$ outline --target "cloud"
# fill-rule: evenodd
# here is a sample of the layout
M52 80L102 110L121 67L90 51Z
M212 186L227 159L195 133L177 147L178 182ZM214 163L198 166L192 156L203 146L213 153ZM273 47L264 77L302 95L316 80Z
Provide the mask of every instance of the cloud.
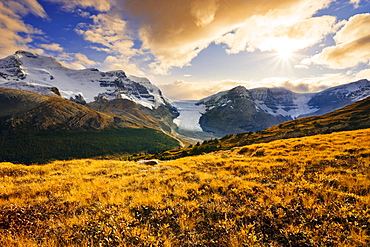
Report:
M109 69L116 70L122 70L131 75L144 76L145 74L139 69L135 63L132 63L128 62L126 58L124 56L122 59L118 56L107 56L104 62L104 63Z
M142 54L139 50L133 47L135 44L132 38L127 33L129 32L126 27L127 23L119 18L118 16L109 14L100 14L89 17L93 20L93 24L79 23L75 30L78 34L82 35L84 39L92 43L99 44L99 46L90 46L93 49L106 52L115 56L115 61L111 55L107 56L105 61L107 66L111 69L126 69L126 72L131 74L142 75L143 73L130 61L134 56Z
M41 5L39 5L37 1L33 0L17 1L10 1L6 0L1 2L0 3L0 31L1 35L0 38L0 56L6 56L13 53L17 50L21 49L33 51L37 51L38 53L42 54L42 50L38 49L34 49L33 47L29 46L29 43L33 41L33 36L38 34L42 34L42 31L38 29L26 24L22 19L25 15L32 14L42 18L47 18L46 12L44 10Z
M108 11L112 8L112 4L114 4L115 0L72 0L74 1L68 0L48 0L46 1L63 4L63 8L68 11L74 11L79 7L86 8L91 7L99 11L104 12Z
M79 53L78 53L74 54L74 55L78 63L82 64L86 66L91 66L100 64L100 63L93 61L89 59L88 58L86 55Z
M370 13L359 14L349 18L348 22L338 31L334 37L336 45L324 48L322 52L312 57L312 62L334 69L344 69L354 67L361 63L368 63L370 60Z
M354 5L355 8L358 8L359 6L360 0L350 0L350 3Z
M356 73L355 77L357 77L355 78L359 80L362 79L366 79L370 80L370 69L365 69L363 70L362 70Z
M193 59L213 42L226 44L228 53L235 53L246 50L251 51L258 49L262 51L284 49L300 50L318 43L327 35L335 31L335 17L329 16L311 17L319 10L327 7L334 0L318 0L314 1L306 0L265 0L261 1L231 0L227 1L217 0L141 0L139 5L137 0L119 1L115 0L47 0L52 2L61 3L65 9L81 13L86 17L89 16L79 8L93 8L103 13L90 16L93 20L93 24L80 24L76 29L87 41L97 44L90 47L100 51L104 51L116 56L127 66L133 57L143 54L150 54L152 58L148 65L154 74L167 74L172 67L179 67L190 66ZM140 40L141 47L135 45L135 40Z
M295 65L294 68L301 69L308 69L310 68L306 65L298 64L300 65Z
M94 61L89 59L86 55L79 53L70 53L62 52L64 53L60 53L56 58L66 67L73 69L85 69L86 67L90 67L95 65L99 65L100 63Z
M20 15L24 16L31 13L32 14L43 18L47 18L47 15L43 7L39 4L37 0L12 0L14 1L5 0L4 3L7 6L11 9L16 13Z
M277 17L275 13L262 16L254 16L250 18L240 27L234 32L226 34L217 40L217 43L224 43L228 45L227 53L232 54L238 53L244 50L252 51L256 50L267 51L275 50L278 51L287 50L292 52L306 48L321 42L326 35L333 33L336 29L335 25L336 18L332 16L328 16L314 17L301 20L295 20L295 14L291 12L291 16L285 14L283 19Z
M189 1L177 0L141 0L139 5L136 0L126 0L119 5L124 15L134 20L139 29L139 38L143 43L142 48L151 52L155 56L155 61L149 65L155 73L166 74L171 67L181 67L190 65L192 59L213 42L224 43L229 47L228 52L235 53L247 49L251 50L256 49L266 50L276 48L272 45L277 38L280 43L293 40L294 49L301 49L320 42L325 35L334 31L333 26L335 18L327 16L311 18L318 10L327 7L331 0L319 0L315 1L303 0L296 1L288 0L271 0L257 1L235 0L226 1L216 0L193 0ZM308 33L303 32L306 28Z
M223 90L222 89L221 84L203 85L201 83L197 83L187 82L182 80L178 80L170 84L162 84L157 85L165 95L171 99L182 100L198 100Z
M214 19L216 12L218 8L217 0L204 0L202 1L195 1L191 2L190 12L191 14L195 19L195 24L198 26L202 27L206 26L211 23Z
M63 48L59 45L61 44L54 43L52 44L40 44L39 46L47 50L54 51L63 51Z
M319 92L328 88L358 80L370 75L370 70L364 70L363 73L354 75L338 73L326 74L316 77L303 78L297 79L274 77L266 78L259 81L224 80L217 82L209 83L205 86L203 83L189 82L182 80L178 80L170 84L159 84L158 86L168 98L179 100L199 100L222 91L229 90L240 85L250 89L254 88L267 87L271 88L276 87L282 87L298 93L306 93Z

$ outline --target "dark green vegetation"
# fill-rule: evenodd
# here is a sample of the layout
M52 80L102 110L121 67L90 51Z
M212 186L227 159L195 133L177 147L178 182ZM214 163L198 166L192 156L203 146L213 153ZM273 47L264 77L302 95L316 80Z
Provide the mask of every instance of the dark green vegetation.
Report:
M98 130L83 131L67 130L34 132L36 131L19 132L0 137L0 162L7 161L26 164L37 163L45 163L51 160L64 160L68 159L92 157L106 155L134 153L142 152L149 153L153 153L173 148L179 146L178 142L174 139L157 130L146 128L141 129L125 128L120 129Z
M322 116L315 116L302 118L285 122L261 131L254 132L242 133L235 135L228 135L218 139L209 140L184 148L166 151L150 156L139 158L146 158L171 159L215 151L220 150L226 150L234 147L248 145L256 143L263 143L275 140L292 138L322 134L326 134L339 131L353 130L370 128L370 97L368 98ZM132 157L135 159L139 157Z

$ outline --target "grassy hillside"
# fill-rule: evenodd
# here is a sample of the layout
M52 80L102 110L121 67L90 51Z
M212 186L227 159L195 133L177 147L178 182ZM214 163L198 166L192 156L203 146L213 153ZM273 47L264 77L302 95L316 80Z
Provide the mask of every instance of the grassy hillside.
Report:
M101 160L84 160L58 161L42 166L28 166L0 163L0 246L205 246L370 246L370 129L364 129L309 137L281 140L235 148L199 156L188 157L161 163L155 166L148 166L127 161Z

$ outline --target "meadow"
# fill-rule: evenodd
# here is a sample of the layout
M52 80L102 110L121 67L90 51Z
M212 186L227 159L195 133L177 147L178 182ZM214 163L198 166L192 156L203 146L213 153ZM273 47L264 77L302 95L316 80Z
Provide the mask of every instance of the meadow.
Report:
M163 161L153 167L131 161L85 159L81 160L56 161L43 165L20 165L9 163L0 163L0 246L212 246L370 246L370 128L315 136L288 139L256 144L168 161Z

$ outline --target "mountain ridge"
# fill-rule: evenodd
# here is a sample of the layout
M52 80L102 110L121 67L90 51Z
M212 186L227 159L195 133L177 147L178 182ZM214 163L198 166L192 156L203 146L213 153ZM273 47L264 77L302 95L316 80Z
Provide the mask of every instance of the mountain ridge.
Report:
M159 88L150 82L147 78L128 75L121 70L102 72L97 69L91 68L80 70L76 70L65 67L53 57L47 57L25 51L17 51L16 53L0 60L0 87L24 90L44 95L59 97L108 113L112 113L133 119L141 125L149 125L152 127L164 130L168 133L173 133L174 124L172 120L178 115L177 109L163 95ZM120 110L117 102L131 101L133 104L126 103L125 110L131 112L129 113ZM112 109L113 104L118 106L118 109Z
M303 117L319 115L323 115L341 108L370 96L370 81L363 79L354 82L330 88L317 93L297 93L284 88L261 88L247 89L243 86L239 86L227 91L217 93L196 102L194 106L203 106L206 108L200 114L198 122L203 130L212 134L216 137L221 137L228 134L235 134L245 132L262 130L279 123Z
M87 103L95 101L98 99L110 99L125 98L149 108L155 108L161 105L170 104L168 100L164 98L161 91L146 78L127 75L123 70L118 70L102 72L94 68L90 68L77 70L65 67L53 57L48 57L25 51L18 51L14 54L0 60L0 86L4 87L27 90L46 95L53 95L51 88L56 87L64 98L73 100L77 97L83 98Z
M102 112L119 115L129 118L143 125L147 124L155 128L159 128L166 132L190 141L215 137L219 138L225 135L266 129L274 125L297 118L315 115L322 115L340 108L362 99L370 95L370 82L366 79L330 88L317 93L297 93L284 88L261 88L247 89L241 86L209 96L195 103L181 102L180 106L184 115L180 116L181 112L176 108L176 104L169 101L156 86L151 83L147 78L128 75L122 70L103 72L92 68L80 70L74 70L65 67L53 57L47 57L24 51L17 51L16 53L0 60L0 87L22 89L46 95L64 98ZM190 115L194 120L187 119Z
M0 88L0 117L2 125L6 125L14 129L32 127L36 131L61 129L78 130L91 129L98 130L117 127L124 127L137 128L147 126L134 121L127 117L122 117L110 115L93 110L85 106L60 98L42 95L27 91L14 89Z

